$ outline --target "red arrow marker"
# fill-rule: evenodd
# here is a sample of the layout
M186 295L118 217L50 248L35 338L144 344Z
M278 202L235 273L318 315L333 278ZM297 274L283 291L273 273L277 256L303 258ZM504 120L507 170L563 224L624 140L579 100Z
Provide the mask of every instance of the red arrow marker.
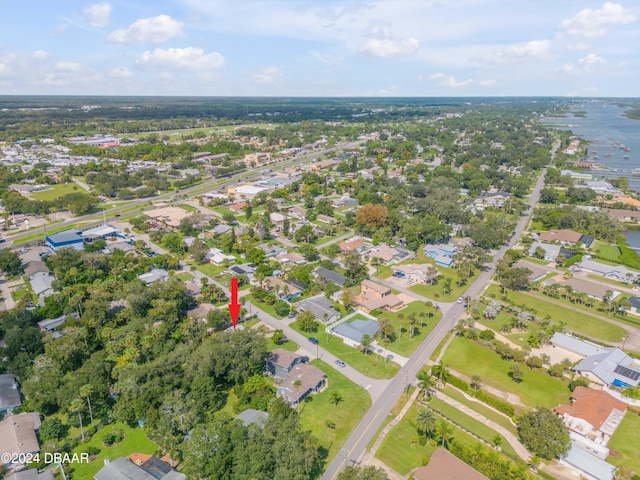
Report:
M233 325L234 329L236 329L236 327L240 310L240 305L238 302L238 278L231 278L231 303L228 305Z

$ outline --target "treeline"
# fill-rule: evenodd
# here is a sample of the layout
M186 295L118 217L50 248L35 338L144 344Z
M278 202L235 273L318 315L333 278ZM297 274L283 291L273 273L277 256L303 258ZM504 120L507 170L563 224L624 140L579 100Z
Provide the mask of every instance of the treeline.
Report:
M94 195L80 192L69 193L50 201L44 200L32 200L13 190L7 190L1 196L2 202L6 212L27 214L31 213L43 215L51 212L55 210L68 210L75 215L83 215L91 212L100 202Z

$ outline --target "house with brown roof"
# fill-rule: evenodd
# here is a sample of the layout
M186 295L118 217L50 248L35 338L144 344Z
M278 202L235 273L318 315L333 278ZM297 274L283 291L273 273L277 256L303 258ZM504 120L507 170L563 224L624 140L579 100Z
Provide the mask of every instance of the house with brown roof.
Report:
M289 264L300 265L306 263L306 259L301 255L295 252L291 252L273 257L274 260L283 265Z
M326 385L326 375L319 368L303 363L299 363L292 368L287 376L278 384L276 395L282 398L291 405L296 405L305 399L308 395L320 392Z
M10 415L0 422L0 452L4 453L9 455L7 459L3 457L0 465L3 465L7 471L11 471L24 465L25 458L25 454L34 454L38 453L40 449L36 433L41 423L38 413L31 412L14 415Z
M342 242L339 244L341 252L344 255L349 253L355 251L359 254L363 252L367 248L368 244L364 241L360 239L355 239L357 240L353 240Z
M543 242L558 242L566 244L574 245L578 243L582 237L581 233L566 229L559 230L554 230L540 234L539 240Z
M443 448L437 448L431 457L427 465L419 468L414 472L413 477L416 480L489 480L489 479Z
M263 283L267 289L275 292L277 297L282 299L283 298L289 301L301 295L303 290L295 285L287 282L278 277L269 276L265 277Z
M574 433L590 441L605 446L621 422L627 410L627 405L603 390L598 390L582 386L578 386L571 395L571 405L559 405L555 411L562 419L564 424Z
M625 209L606 209L609 215L614 218L621 222L632 222L636 223L640 222L640 211L637 211Z
M370 312L377 309L383 309L393 311L398 311L404 307L404 303L402 300L392 293L391 289L367 279L362 281L361 286L361 292L358 298L359 304L359 308L366 313Z
M306 363L310 360L308 357L299 355L294 352L291 352L281 348L276 348L267 356L266 363L266 370L269 375L279 378L286 378L295 366L301 363Z
M371 248L366 254L372 260L376 258L385 263L386 264L399 261L404 258L405 254L400 250L390 246L383 244L376 246Z
M430 264L406 264L402 265L396 265L391 267L394 276L405 280L408 285L417 284L432 284L440 275L440 274L437 268Z

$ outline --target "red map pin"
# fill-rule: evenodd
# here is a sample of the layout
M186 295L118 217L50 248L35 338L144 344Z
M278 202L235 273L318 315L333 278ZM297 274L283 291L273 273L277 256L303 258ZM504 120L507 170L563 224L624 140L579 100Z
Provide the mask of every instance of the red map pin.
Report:
M235 331L237 323L240 310L240 305L238 302L238 278L231 278L231 303L228 305L233 325Z

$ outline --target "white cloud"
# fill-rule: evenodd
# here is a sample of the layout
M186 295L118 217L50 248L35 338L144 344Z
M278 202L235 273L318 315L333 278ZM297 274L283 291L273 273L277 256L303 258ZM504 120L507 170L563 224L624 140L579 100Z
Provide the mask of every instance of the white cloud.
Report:
M606 62L603 58L593 53L589 53L584 57L580 59L575 63L567 63L561 68L561 72L568 74L583 74L592 71L595 65L601 64Z
M582 10L573 17L563 20L561 26L568 34L590 38L598 37L603 35L607 32L607 28L614 25L629 24L636 21L637 17L618 3L607 2L599 9L595 9L588 8Z
M83 15L85 20L93 27L104 27L110 24L110 17L112 6L108 3L102 3L100 4L94 4L83 9Z
M47 58L49 54L46 51L42 50L38 50L33 52L33 57L39 60L43 60Z
M438 86L453 88L458 88L470 86L476 82L470 78L465 80L459 81L452 75L448 75L444 73L436 73L429 76L429 79L433 82Z
M583 42L575 42L577 43L573 43L567 44L565 45L567 49L572 50L584 50L589 48L589 45Z
M528 59L543 59L548 57L551 45L551 41L547 40L534 40L526 43L515 44L483 56L483 60L492 63L505 63L521 61Z
M55 64L54 69L57 71L62 72L66 72L70 73L75 72L79 72L82 70L82 66L79 64L74 62L70 62L60 61Z
M116 43L137 44L158 44L182 34L183 23L175 20L169 16L164 14L152 18L140 19L135 22L126 29L116 30L109 35L108 40Z
M497 80L493 79L488 79L490 80L484 80L478 81L478 85L484 87L492 87L497 85Z
M368 40L360 49L361 53L371 56L382 58L398 57L412 55L418 50L420 45L418 39L412 37L412 38L394 40L390 38L372 39Z
M214 52L207 54L201 49L193 47L188 47L184 48L175 48L163 49L157 48L152 51L145 51L136 63L145 67L160 68L181 69L195 71L205 71L221 67L224 65L225 58L218 52Z
M110 70L108 73L109 76L115 78L128 78L133 76L132 72L126 67L122 66L118 67L116 67Z
M263 83L273 83L284 75L282 73L277 67L268 67L258 72L254 73L251 77L254 82Z

